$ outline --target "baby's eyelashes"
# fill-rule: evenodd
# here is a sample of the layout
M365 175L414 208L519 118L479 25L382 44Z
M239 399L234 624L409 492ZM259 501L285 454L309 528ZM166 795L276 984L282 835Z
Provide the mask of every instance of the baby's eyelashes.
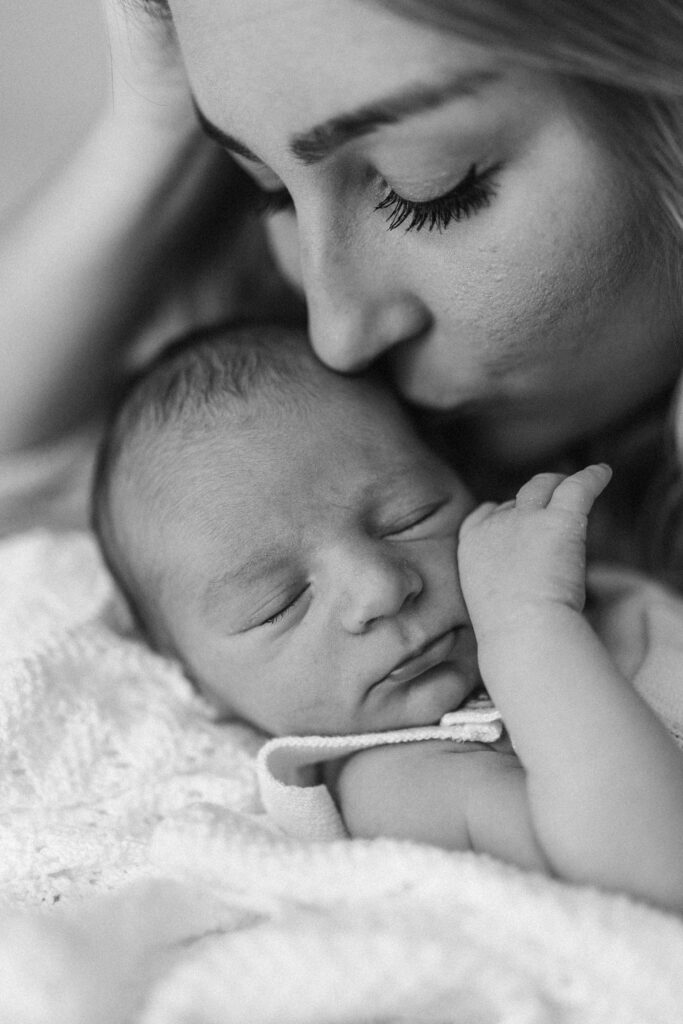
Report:
M299 591L276 611L257 624L257 627L276 625L284 620L295 608L301 601L310 588L308 584Z
M430 531L439 524L442 517L440 513L449 511L451 504L450 499L443 499L415 509L409 514L395 521L384 528L383 535L389 539L398 535L402 539L412 539L413 533L416 539L422 535L429 535Z

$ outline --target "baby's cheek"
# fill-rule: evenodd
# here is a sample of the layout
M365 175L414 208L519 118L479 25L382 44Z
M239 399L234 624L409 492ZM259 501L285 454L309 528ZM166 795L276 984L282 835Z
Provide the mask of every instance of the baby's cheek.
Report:
M456 613L460 612L464 607L458 562L458 544L457 535L453 534L435 543L429 557L425 559L421 568L424 582L424 595L429 599L436 599L440 604Z
M457 557L459 580L464 599L469 605L475 594L485 592L495 586L497 576L502 569L499 553L496 546L487 542L486 538L487 532L485 525L480 524L464 532L460 540Z
M218 641L201 635L194 644L185 644L184 648L186 671L203 697L217 710L222 717L242 717L252 721L251 699L254 693L254 667L247 659L235 657Z
M195 680L200 693L221 715L226 717L239 716L243 713L239 706L239 702L231 691L229 670L220 677L214 672L207 672L198 677L195 673Z

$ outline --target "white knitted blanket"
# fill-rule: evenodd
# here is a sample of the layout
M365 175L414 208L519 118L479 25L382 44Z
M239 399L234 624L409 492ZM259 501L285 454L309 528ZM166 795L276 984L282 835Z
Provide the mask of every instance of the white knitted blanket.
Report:
M454 854L410 843L347 841L304 844L285 838L270 825L259 804L253 760L263 738L243 724L217 722L175 665L152 654L135 637L86 529L16 531L18 508L31 523L53 518L62 526L78 519L63 492L45 485L55 465L0 465L0 498L7 535L0 546L0 1024L417 1024L679 1024L683 1017L683 925L680 920L619 897L548 881L472 854Z

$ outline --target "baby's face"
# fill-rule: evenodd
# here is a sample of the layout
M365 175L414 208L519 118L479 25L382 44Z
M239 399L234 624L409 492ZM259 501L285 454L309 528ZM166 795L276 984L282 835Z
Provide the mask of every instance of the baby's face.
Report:
M166 610L177 647L206 695L226 712L237 713L273 734L328 734L381 730L437 722L442 714L458 706L479 682L475 643L459 585L456 561L457 531L473 500L454 474L423 445L392 401L366 383L327 376L314 396L284 397L276 410L263 399L255 399L248 419L236 425L233 413L185 457L172 484L179 511L175 525L165 525L160 537L174 572L170 578L184 581L167 597Z

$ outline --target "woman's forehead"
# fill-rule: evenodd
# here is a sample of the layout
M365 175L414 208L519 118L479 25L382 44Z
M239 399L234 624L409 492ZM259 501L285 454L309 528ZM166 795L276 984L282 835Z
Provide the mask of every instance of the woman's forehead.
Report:
M399 95L403 89L438 88L450 85L455 78L472 79L500 71L501 65L489 51L451 34L396 15L372 3L355 0L175 0L174 15L193 90L205 114L218 124L245 125L247 136L256 111L262 116L266 103L269 121L274 124L284 117L292 130L308 132L315 125L352 114L369 104Z

